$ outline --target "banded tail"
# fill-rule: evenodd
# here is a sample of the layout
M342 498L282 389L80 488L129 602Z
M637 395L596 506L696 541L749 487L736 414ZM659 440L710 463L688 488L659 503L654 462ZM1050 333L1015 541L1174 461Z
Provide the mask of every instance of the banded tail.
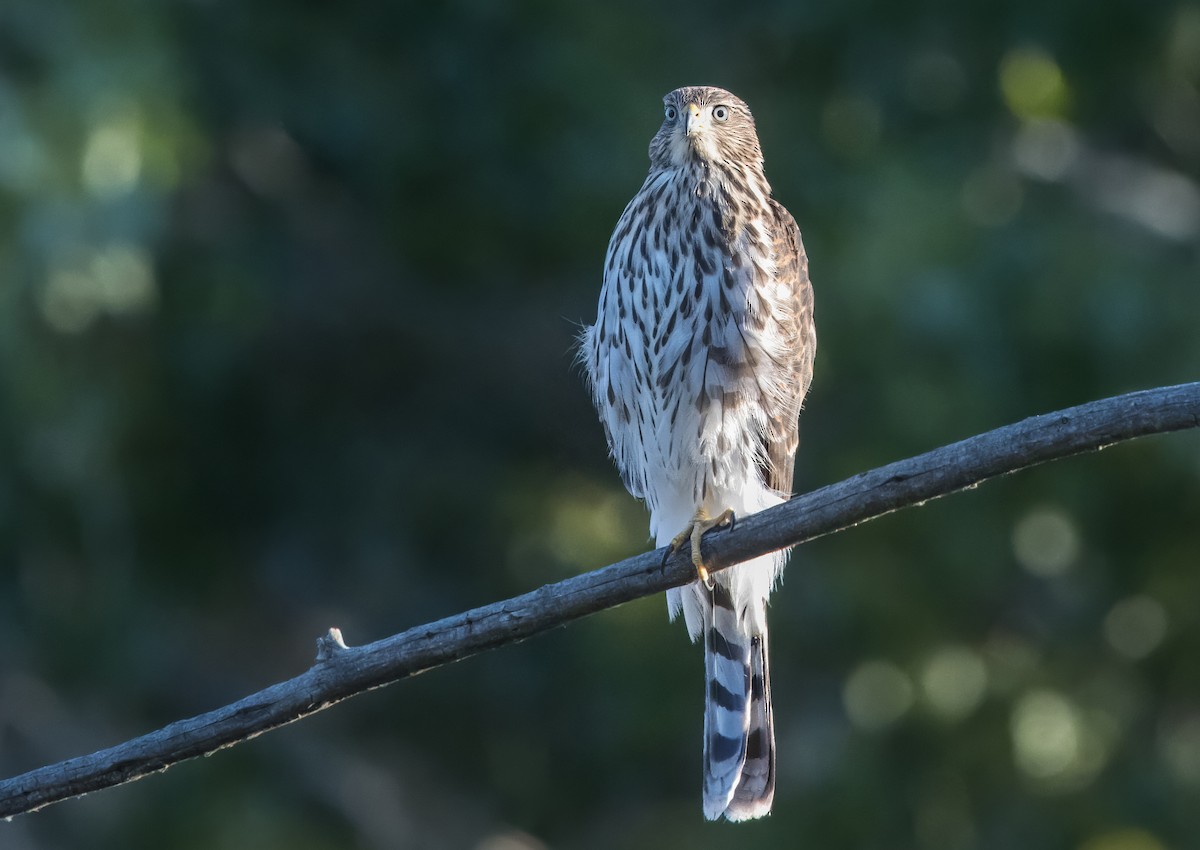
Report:
M715 580L704 610L705 659L707 683L704 731L704 766L703 806L705 817L712 821L723 815L733 822L762 816L770 812L775 786L775 746L770 688L765 610L755 617L736 611L730 589Z

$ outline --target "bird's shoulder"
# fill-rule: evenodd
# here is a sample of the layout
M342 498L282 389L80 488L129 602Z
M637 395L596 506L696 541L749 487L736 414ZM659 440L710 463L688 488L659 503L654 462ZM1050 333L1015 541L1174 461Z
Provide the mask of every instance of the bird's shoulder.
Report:
M807 259L800 230L794 217L776 198L769 198L769 224L771 228L774 244L777 268L780 274L798 278L807 278Z

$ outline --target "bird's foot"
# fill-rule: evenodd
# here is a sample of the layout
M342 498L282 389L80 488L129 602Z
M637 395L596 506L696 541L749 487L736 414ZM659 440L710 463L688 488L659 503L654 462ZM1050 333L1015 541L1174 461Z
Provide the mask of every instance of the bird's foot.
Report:
M674 537L664 556L664 566L667 558L683 549L690 542L691 560L696 569L698 578L710 591L713 586L709 572L703 561L701 553L701 541L704 534L715 527L727 527L732 531L737 517L732 509L726 509L714 518L710 518L703 509L697 511L691 521L679 534Z

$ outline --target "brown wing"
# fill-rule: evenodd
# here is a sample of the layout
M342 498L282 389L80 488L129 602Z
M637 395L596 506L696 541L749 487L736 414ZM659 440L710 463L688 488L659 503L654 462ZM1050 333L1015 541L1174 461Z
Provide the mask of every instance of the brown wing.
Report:
M774 239L777 282L788 287L787 306L781 318L779 330L785 341L785 355L774 365L784 371L785 393L768 413L768 427L764 439L764 477L767 485L787 496L792 492L795 454L799 443L798 415L812 378L816 346L813 295L808 273L808 262L798 227L792 215L778 202L771 198L770 207L774 220Z

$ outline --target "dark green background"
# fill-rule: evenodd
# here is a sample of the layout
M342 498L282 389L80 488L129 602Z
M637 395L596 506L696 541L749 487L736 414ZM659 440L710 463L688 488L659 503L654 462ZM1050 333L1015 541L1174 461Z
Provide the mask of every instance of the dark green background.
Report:
M802 428L796 487L801 491L1043 411L1200 375L1200 16L1195 4L1134 0L1074 2L569 3L59 2L9 0L0 7L0 775L83 754L229 702L310 665L316 637L335 624L357 644L602 565L647 547L646 518L612 470L571 349L581 323L592 321L608 234L643 177L663 93L681 84L721 84L745 98L757 115L770 180L803 229L816 288L820 353ZM704 824L700 811L701 655L654 597L360 698L227 752L1 825L3 848L477 848L742 847L1138 850L1196 847L1200 820L1200 436L1161 436L1043 467L802 547L771 607L780 764L774 815L752 825Z

